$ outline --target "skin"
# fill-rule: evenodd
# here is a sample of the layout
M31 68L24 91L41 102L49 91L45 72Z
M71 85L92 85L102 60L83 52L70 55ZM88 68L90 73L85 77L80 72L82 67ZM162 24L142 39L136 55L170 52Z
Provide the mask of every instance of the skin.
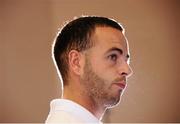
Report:
M126 87L126 81L127 77L131 74L131 69L129 65L129 57L128 44L125 35L120 31L114 28L108 27L96 27L95 31L91 38L95 45L91 48L82 52L79 52L73 49L69 54L69 85L64 87L63 98L72 100L81 105L87 109L99 119L101 119L106 109L117 105L120 101L121 96L125 88L117 84L124 84Z

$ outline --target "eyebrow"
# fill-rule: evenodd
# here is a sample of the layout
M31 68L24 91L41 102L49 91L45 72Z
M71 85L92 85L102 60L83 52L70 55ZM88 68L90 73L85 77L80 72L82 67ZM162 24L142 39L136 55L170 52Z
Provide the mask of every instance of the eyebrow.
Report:
M113 47L106 52L107 53L108 53L112 51L116 51L120 53L122 55L123 54L123 50L119 48L115 47ZM126 58L129 59L130 57L129 53L128 55L127 53Z

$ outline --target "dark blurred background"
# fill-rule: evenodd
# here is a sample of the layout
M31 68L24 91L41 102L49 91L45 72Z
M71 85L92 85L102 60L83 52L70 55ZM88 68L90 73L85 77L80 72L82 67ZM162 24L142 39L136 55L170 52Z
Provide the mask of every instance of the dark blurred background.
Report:
M180 24L180 0L102 0L93 0L89 1L85 0L0 0L0 122L44 122L49 112L49 103L52 99L60 97L61 93L61 87L51 56L51 45L58 29L62 26L65 21L73 19L74 16L87 15L94 15L105 16L116 19L123 24L126 30L126 35L129 41L131 56L131 64L134 74L128 81L128 86L125 92L122 100L118 107L113 108L106 113L104 117L104 122L180 122L180 63Z

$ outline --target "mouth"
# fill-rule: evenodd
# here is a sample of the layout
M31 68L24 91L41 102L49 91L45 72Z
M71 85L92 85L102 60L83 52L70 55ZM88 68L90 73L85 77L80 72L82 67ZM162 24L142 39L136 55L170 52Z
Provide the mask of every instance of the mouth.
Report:
M119 87L119 88L123 90L124 88L125 90L126 85L126 81L121 81L113 84Z

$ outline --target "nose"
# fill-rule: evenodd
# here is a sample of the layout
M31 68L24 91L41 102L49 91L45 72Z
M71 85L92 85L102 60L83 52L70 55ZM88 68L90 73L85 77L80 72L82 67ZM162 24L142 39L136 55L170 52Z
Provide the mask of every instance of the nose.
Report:
M124 64L123 62L121 66L120 64L118 71L121 76L131 77L129 76L131 76L133 72L131 67L130 66L127 62L124 62Z

